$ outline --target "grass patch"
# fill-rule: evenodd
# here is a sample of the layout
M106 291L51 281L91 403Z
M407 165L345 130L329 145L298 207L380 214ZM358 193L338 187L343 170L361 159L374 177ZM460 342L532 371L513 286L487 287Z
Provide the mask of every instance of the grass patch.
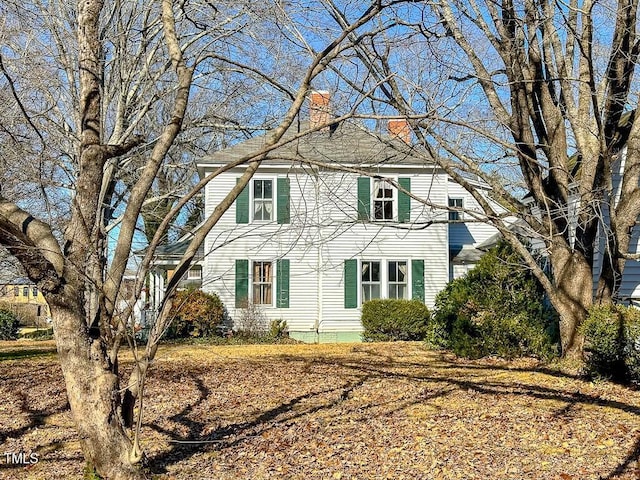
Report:
M537 480L584 479L638 480L640 472L640 391L603 381L591 383L565 370L563 364L550 366L533 359L506 361L497 359L461 360L448 353L427 350L422 343L251 345L212 345L200 342L162 344L145 388L145 413L141 440L156 479L188 480L195 478L324 480L334 478L456 478L508 480L533 477ZM1 451L27 450L41 452L40 462L26 469L7 469L1 472L8 479L82 478L84 462L68 409L61 372L54 355L34 361L0 363L0 425ZM131 369L131 353L126 351L120 366L123 373ZM13 351L20 342L0 342L0 353ZM23 349L28 352L39 342L25 343Z
M0 361L15 360L30 358L43 357L55 356L57 352L55 348L48 348L46 349L24 349L6 350L0 351Z

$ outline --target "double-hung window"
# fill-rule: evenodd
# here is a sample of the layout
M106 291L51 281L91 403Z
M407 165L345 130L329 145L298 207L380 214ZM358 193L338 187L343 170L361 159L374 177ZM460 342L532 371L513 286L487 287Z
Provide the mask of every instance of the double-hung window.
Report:
M384 180L374 180L374 196L373 200L374 218L376 220L389 221L394 220L394 187L388 182Z
M448 215L449 221L458 221L462 220L462 214L461 210L463 207L463 198L448 198L448 205L450 209Z
M400 260L371 260L347 259L344 263L344 308L357 308L367 301L380 298L399 299L416 299L424 302L425 296L425 263L423 259Z
M377 178L373 179L366 177L359 177L357 180L357 220L366 222L370 221L407 223L411 221L411 177L400 177L396 179L399 189L391 181Z
M407 261L388 261L388 273L387 277L388 287L388 298L397 299L402 299L407 298Z
M361 277L362 299L363 302L368 300L380 298L381 294L381 276L380 261L363 261L361 265Z
M269 221L273 219L273 180L254 179L253 182L253 219L259 221Z
M271 262L263 261L254 261L252 264L252 300L254 305L272 305L273 291L273 271Z

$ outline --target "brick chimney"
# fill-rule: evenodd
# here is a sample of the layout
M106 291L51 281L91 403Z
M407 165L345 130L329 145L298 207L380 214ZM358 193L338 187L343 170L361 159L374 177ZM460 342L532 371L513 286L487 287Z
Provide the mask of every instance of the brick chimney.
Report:
M388 121L388 130L392 137L396 137L408 144L412 143L411 142L411 129L406 119L392 119Z
M315 128L320 125L325 124L331 120L329 103L330 99L330 93L327 91L312 91L310 95L310 115L309 119L310 123L310 128ZM328 127L322 129L322 131L326 131L330 128Z

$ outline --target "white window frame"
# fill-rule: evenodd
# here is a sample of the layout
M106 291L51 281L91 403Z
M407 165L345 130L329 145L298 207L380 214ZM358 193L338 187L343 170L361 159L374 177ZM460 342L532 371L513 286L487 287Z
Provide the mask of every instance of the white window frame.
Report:
M398 189L390 181L397 181L397 179L391 177L387 177L383 179L371 178L371 218L373 222L392 222L397 221L398 215ZM387 184L391 190L392 195L390 200L377 200L384 202L390 201L392 205L391 211L392 217L390 218L376 218L376 203L377 199L376 195L377 191L377 186Z
M390 263L404 263L406 270L404 282L392 282L396 285L401 284L405 285L405 295L403 299L411 299L411 287L412 283L411 272L411 259L405 258L389 258L384 257L380 258L365 258L358 261L358 298L360 307L365 302L364 285L375 284L379 284L380 294L379 299L384 299L395 298L389 296L389 288L390 284L388 271ZM377 262L380 266L380 282L363 282L362 278L363 268L363 264Z
M464 199L461 197L448 197L448 207L451 208L464 209ZM463 215L463 211L459 210L448 210L448 220L451 221L457 221L455 222L461 221L464 219ZM459 203L459 205L456 204Z
M252 178L250 185L250 214L252 222L267 223L275 221L277 213L276 196L277 198L277 178L272 176L259 176ZM255 186L256 182L262 182L267 181L271 182L271 210L269 219L256 218L256 201L267 203L264 199L255 199Z
M187 271L187 275L186 279L189 280L201 280L202 278L202 270L199 266L198 268L191 268Z
M276 265L275 261L260 259L250 260L249 284L250 290L249 294L250 300L253 305L259 305L262 307L273 307L275 303L276 289L276 276L275 271ZM270 265L270 282L255 282L255 264L259 263L265 265ZM270 292L271 302L269 303L256 302L256 286L265 286L270 285L271 290Z
M409 292L409 266L410 264L408 260L399 260L391 259L386 261L386 272L387 276L386 281L386 288L387 298L402 299L407 299ZM391 281L390 279L389 270L392 263L396 263L396 268L399 272L399 264L404 264L405 269L404 276L404 281L397 281L399 280ZM404 295L401 297L392 297L390 294L391 287L394 286L396 287L404 285Z
M369 288L369 300L383 298L383 262L380 260L361 260L359 263L359 288L361 299L361 305L365 300L365 286ZM363 280L364 270L365 263L369 265L368 273L370 279L373 268L371 267L374 263L378 264L379 281L368 280L368 281ZM378 291L379 295L375 298L371 296L371 288L377 285L378 287Z

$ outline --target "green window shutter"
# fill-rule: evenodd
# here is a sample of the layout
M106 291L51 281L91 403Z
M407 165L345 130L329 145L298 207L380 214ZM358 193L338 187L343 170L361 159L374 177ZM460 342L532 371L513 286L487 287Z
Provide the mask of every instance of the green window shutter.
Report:
M357 308L358 304L357 299L358 273L358 263L356 259L345 260L344 267L344 308Z
M290 287L290 263L289 259L282 259L277 260L276 271L277 269L276 287L276 308L289 308Z
M412 298L424 302L425 297L424 274L424 260L412 260L411 263L412 293Z
M237 259L235 262L235 308L246 308L248 304L249 282L249 261L245 259Z
M410 222L411 197L405 193L399 190L398 195L398 222L402 223L406 223ZM398 184L409 193L411 190L411 179L408 177L398 178Z
M236 205L236 224L249 224L249 186L251 182L249 182L238 196L235 201ZM241 181L238 177L237 182Z
M290 179L286 177L277 179L277 224L290 224Z
M369 177L359 177L357 185L358 205L358 220L364 221L368 221L370 219L371 197L370 186L371 182Z

